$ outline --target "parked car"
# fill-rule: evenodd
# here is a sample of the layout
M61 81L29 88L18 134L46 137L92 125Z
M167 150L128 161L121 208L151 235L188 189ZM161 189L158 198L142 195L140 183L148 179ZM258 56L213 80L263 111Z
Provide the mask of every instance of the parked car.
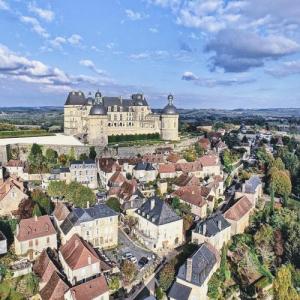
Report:
M137 258L134 256L133 256L129 258L130 261L134 263L138 262L137 261Z
M145 266L149 261L147 257L143 257L139 260L138 264L141 268Z
M122 257L123 260L127 259L131 259L129 258L133 257L132 253L130 252L125 252Z

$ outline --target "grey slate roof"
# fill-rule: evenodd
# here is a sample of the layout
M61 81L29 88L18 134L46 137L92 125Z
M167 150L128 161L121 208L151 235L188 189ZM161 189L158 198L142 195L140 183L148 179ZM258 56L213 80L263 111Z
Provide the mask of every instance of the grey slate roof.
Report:
M192 288L189 287L181 284L177 282L174 282L168 295L170 298L178 300L188 300L191 292Z
M79 91L73 91L69 93L67 99L65 103L65 105L83 105L87 104L87 100L86 100L83 92Z
M175 106L173 104L169 104L165 106L163 110L163 114L172 115L177 114L177 110Z
M69 168L67 167L63 167L61 168L54 168L51 170L51 174L55 174L66 173L70 172Z
M253 176L251 176L251 178L245 182L245 192L248 193L255 193L255 189L261 184L261 180L259 176L255 175Z
M152 197L145 202L136 212L141 216L147 219L156 225L161 225L177 221L181 219L171 208L166 202L161 199L157 197Z
M207 278L212 270L214 266L217 262L217 258L215 253L211 251L206 243L202 243L200 247L192 256L192 272L191 281L186 280L186 275L187 263L183 264L179 269L177 277L181 279L196 285L201 286Z
M115 211L110 208L105 204L98 204L94 206L89 208L74 208L69 214L60 226L61 229L64 234L67 234L74 226L79 225L82 223L102 218L116 216L118 215Z
M230 223L225 219L221 213L217 213L217 214L209 216L208 218L197 223L195 230L195 232L206 236L209 237L213 236L227 228L230 227ZM205 233L204 234L203 230L206 225ZM220 224L220 229L219 227Z
M94 105L91 109L89 113L91 115L106 115L107 113L107 108L104 106L100 104L95 104L97 105Z
M140 170L151 171L155 170L151 163L139 162L134 168L134 170Z

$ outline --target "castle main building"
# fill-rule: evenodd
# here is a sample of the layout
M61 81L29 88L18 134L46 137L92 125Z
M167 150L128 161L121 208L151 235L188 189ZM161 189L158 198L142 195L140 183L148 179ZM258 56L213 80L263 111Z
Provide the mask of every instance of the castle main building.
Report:
M178 140L178 114L176 108L173 104L173 95L168 95L168 103L164 108L161 114L152 113L151 109L146 100L143 94L133 94L130 99L122 99L122 97L105 97L98 91L93 98L90 92L87 99L82 91L71 91L68 96L64 106L64 132L68 135L73 135L86 138L88 143L94 145L106 145L108 142L108 136L117 135L148 134L159 133L162 139L171 141Z

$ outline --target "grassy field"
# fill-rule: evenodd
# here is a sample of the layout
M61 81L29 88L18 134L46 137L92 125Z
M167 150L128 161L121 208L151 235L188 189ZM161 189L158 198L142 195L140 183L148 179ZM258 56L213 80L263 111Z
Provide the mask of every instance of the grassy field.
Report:
M13 131L0 131L0 139L3 138L11 138L26 137L30 137L47 136L52 136L55 134L51 133L50 133L45 130L15 130Z

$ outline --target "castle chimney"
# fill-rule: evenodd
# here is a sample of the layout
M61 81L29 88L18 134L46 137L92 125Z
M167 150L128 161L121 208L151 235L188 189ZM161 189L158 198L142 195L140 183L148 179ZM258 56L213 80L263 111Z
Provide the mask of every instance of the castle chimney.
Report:
M191 282L192 278L192 258L188 258L186 264L186 280L189 282Z
M203 235L207 234L206 233L206 223L204 223L203 226Z
M87 208L91 207L90 206L90 202L88 200L87 202Z
M221 220L218 220L218 227L220 231L222 228L222 224Z
M155 199L153 199L155 198L151 199L150 209L153 210L155 206Z

